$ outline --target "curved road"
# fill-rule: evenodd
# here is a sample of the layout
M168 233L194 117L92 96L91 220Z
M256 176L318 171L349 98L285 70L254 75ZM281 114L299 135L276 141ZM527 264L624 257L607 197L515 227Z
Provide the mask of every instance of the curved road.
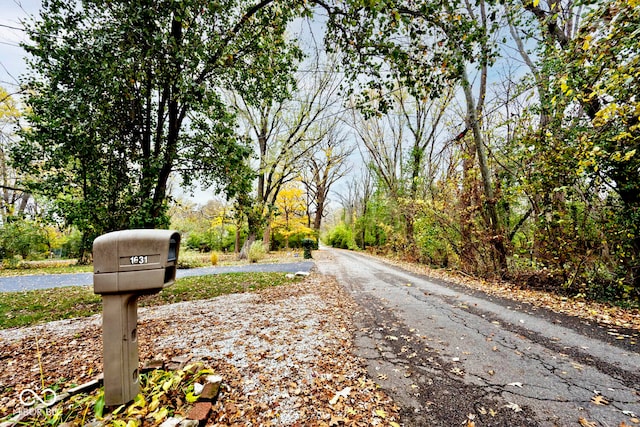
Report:
M76 273L74 274L38 275L32 275L5 277L0 277L0 292L26 291L30 290L69 286L84 286L93 284L93 273ZM176 274L176 278L195 276L241 272L286 272L295 273L300 271L309 272L314 265L313 261L302 261L293 263L259 264L253 264L234 266L210 267L187 269L179 269Z
M559 315L523 304L488 296L479 292L407 272L362 255L331 249L323 259L315 261L319 272L333 276L351 292L361 308L356 315L357 324L356 343L359 355L365 359L369 373L401 406L404 426L421 426L605 426L615 427L634 425L640 416L640 356L636 342L618 342L597 325L586 325L578 319Z

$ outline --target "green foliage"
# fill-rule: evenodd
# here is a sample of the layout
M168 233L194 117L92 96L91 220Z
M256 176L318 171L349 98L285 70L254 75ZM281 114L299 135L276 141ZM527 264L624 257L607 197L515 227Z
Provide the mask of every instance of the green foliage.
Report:
M439 267L448 267L483 276L510 271L527 274L564 293L604 299L640 299L640 107L636 94L640 93L640 38L634 36L640 26L640 9L636 0L599 0L587 7L569 3L566 13L549 13L546 4L514 2L502 6L487 1L465 6L458 2L423 4L395 1L375 3L345 2L341 13L330 16L328 39L344 52L343 63L353 84L349 89L360 94L359 106L369 119L356 127L362 138L381 120L392 124L396 117L393 96L405 87L416 98L443 97L443 89L461 82L467 99L468 116L465 123L434 125L434 133L457 135L440 139L419 171L409 163L421 152L401 144L390 147L387 141L397 135L419 135L415 120L398 127L390 138L381 130L371 140L371 166L377 180L357 200L349 199L343 224L330 231L326 240L337 247L347 247L352 235L357 245L409 255ZM512 27L510 32L531 72L515 83L511 75L493 88L468 65L489 66L499 59L494 40L506 33L497 29L504 17ZM472 100L474 95L483 100L493 98L494 106ZM417 120L419 111L401 111Z
M236 227L233 225L229 225L225 226L219 226L210 228L204 232L194 231L190 232L185 240L185 246L190 249L205 252L209 252L213 250L224 251L233 251L235 243L235 239Z
M462 1L456 0L442 3L434 2L413 2L401 0L370 2L364 8L360 0L344 2L343 10L329 15L327 38L329 49L342 52L343 65L356 87L365 86L360 92L359 106L370 116L389 109L391 95L399 82L420 99L439 97L448 86L460 80L462 71L469 63L479 65L493 62L495 54L495 45L490 42L490 29L477 20L471 10L467 9ZM487 16L495 17L498 6L491 3L483 3ZM493 28L501 24L495 19L488 23Z
M74 228L66 235L59 249L59 254L56 254L63 258L80 258L82 255L82 233L78 230Z
M329 231L325 239L327 243L331 246L336 248L356 250L357 248L355 241L353 231L344 223L342 222Z
M425 215L419 217L415 223L415 235L419 259L431 266L446 268L456 264L457 256L453 251L450 243L452 231L444 228L430 216Z
M0 227L0 257L10 266L20 261L16 257L23 259L29 259L41 257L48 252L49 248L48 243L48 237L45 229L40 223L27 219L11 218Z
M315 236L317 233L310 229L305 228L305 229L299 232L290 235L286 238L280 233L273 233L270 243L271 245L271 250L281 250L285 248L303 248L303 242L307 239L314 240L309 236Z
M207 252L211 250L206 234L194 231L194 232L189 233L184 243L186 247L192 250L197 250L203 252Z
M111 230L139 227L164 227L168 226L167 197L169 177L178 172L186 186L197 179L206 184L214 184L228 196L248 191L251 175L245 163L250 151L244 139L235 133L235 117L220 99L220 89L251 81L260 86L255 95L286 92L289 81L288 67L296 56L283 36L288 23L298 11L295 6L266 2L257 7L245 0L227 0L215 3L159 1L152 6L145 0L122 2L83 1L80 8L76 2L56 0L44 3L40 17L26 26L31 41L24 46L29 53L31 72L25 82L30 126L12 148L14 165L33 178L23 183L32 191L50 197L58 215L83 233L82 249L87 250L95 236ZM266 70L271 70L273 78L264 78Z
M639 90L637 75L639 71L640 43L637 37L627 37L640 23L640 9L630 2L619 0L603 0L582 12L579 26L572 39L560 37L558 32L551 33L539 47L539 74L537 87L542 103L531 111L541 115L539 129L523 127L515 141L520 146L512 146L512 157L507 161L520 163L517 186L526 193L531 214L528 224L523 224L528 241L518 240L515 251L529 252L533 267L545 266L563 281L566 291L602 298L639 298L640 294L640 225L637 215L640 204L640 144L638 122L640 115L636 97ZM549 21L539 22L539 31L547 33L552 26Z
M232 217L235 212L227 203L216 200L212 200L203 206L196 205L183 201L178 201L172 205L169 211L171 218L171 228L179 231L184 235L183 246L190 249L205 252L214 250L222 252L234 251L236 231L235 221ZM241 236L246 236L246 229L241 229Z
M301 244L304 250L303 254L303 258L305 259L309 259L313 258L311 253L313 249L317 249L317 245L316 240L306 238L302 240Z

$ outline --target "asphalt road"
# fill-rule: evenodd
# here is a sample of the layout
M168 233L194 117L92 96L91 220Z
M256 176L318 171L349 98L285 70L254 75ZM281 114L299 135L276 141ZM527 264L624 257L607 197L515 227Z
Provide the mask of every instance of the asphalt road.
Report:
M77 273L75 274L37 275L16 276L8 277L0 277L0 292L7 292L24 291L69 286L84 286L93 284L93 273ZM301 261L293 263L259 264L251 264L235 266L224 266L208 267L188 269L179 269L176 274L177 278L192 276L196 276L240 272L288 272L293 273L301 271L308 272L314 265L313 261Z
M635 418L640 416L640 356L637 343L618 342L608 334L606 329L574 318L559 315L523 304L492 297L455 285L426 278L379 262L369 257L345 251L330 250L328 258L316 262L319 272L335 276L352 294L362 309L356 314L357 326L356 343L358 354L366 360L369 373L401 406L404 426L609 426L614 427L635 425Z

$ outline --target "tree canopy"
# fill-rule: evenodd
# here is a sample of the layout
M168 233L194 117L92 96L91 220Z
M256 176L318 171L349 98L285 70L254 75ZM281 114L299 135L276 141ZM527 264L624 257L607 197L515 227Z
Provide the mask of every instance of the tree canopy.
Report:
M32 43L26 44L31 71L24 80L27 97L29 127L19 142L13 146L13 158L17 167L37 178L27 182L30 188L53 199L58 213L70 224L82 230L89 238L110 230L133 227L153 227L166 225L167 200L172 174L178 174L187 186L197 179L206 184L214 183L229 196L249 190L251 175L244 162L250 152L245 140L236 133L235 118L221 99L220 90L253 80L280 57L277 71L287 76L287 67L293 65L292 44L284 38L286 25L297 12L295 5L283 2L231 0L224 2L149 0L103 2L90 0L79 2L53 0L44 2L40 16L26 27ZM288 78L259 79L253 90L272 94L287 90Z

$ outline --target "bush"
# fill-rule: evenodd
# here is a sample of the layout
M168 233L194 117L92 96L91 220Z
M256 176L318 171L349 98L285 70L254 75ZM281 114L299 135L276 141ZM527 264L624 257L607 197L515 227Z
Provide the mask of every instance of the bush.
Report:
M262 240L257 240L252 243L249 249L248 258L251 263L255 263L265 258L267 252L264 245Z
M60 249L56 250L56 255L62 258L80 258L81 254L82 240L82 233L76 229L72 229L67 236L63 240Z
M213 251L212 251L210 255L211 264L214 266L218 264L218 256L217 252Z
M206 267L210 261L209 255L194 251L190 250L181 250L178 260L178 269L184 269Z
M304 248L304 254L303 258L306 259L311 259L312 257L311 253L312 249L315 249L317 245L315 240L307 238L304 238L301 243L303 248Z
M357 248L352 230L343 223L340 223L329 232L327 237L327 241L329 245L336 248L349 249L353 250Z
M26 260L41 258L44 254L48 252L47 235L45 228L40 223L31 220L14 217L9 217L0 229L0 252L4 258L8 259L10 264L14 263L16 255Z
M202 252L207 252L211 250L209 243L207 240L207 236L203 233L198 232L194 231L194 232L189 233L186 239L185 244L188 249L194 250Z

